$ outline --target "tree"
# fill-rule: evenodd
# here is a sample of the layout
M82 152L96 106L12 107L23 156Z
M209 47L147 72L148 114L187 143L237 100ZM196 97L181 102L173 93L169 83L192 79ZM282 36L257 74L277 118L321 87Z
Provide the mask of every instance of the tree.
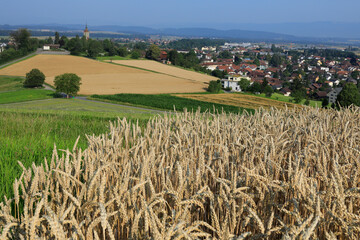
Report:
M22 50L27 51L31 50L30 42L30 38L31 34L30 33L27 29L23 28L21 28L16 31L10 33L10 35L14 42L17 49L24 49Z
M261 91L262 86L261 85L259 82L255 82L248 88L250 92L255 93L260 93Z
M229 51L225 50L226 51L222 51L219 55L219 58L228 59L234 58L233 57L233 56Z
M253 63L258 66L260 66L260 62L259 59L256 58Z
M56 30L55 34L55 38L54 42L55 44L59 44L60 40L60 36L58 32Z
M131 58L134 59L139 59L141 55L140 51L137 49L133 49L131 53Z
M245 78L241 78L241 79L238 83L238 84L240 87L241 91L247 91L250 85L250 81Z
M353 83L348 83L347 85L346 83L342 90L339 94L337 98L337 104L343 107L347 107L351 105L352 104L359 106L360 106L360 94L356 86L357 85L351 84Z
M263 92L265 93L266 97L271 97L274 91L272 87L268 85L264 88Z
M171 61L172 64L174 65L178 65L179 63L179 55L177 51L176 50L172 50L168 52L168 60Z
M360 72L358 71L354 71L351 73L351 77L354 79L358 79L360 75Z
M282 61L281 57L277 54L274 54L271 59L270 62L271 65L275 67L279 67L281 65Z
M81 82L81 78L75 74L71 73L64 73L66 74L59 75L55 77L54 84L57 92L63 92L67 94L67 98L69 98L69 95L73 95L71 96L77 95L77 93L80 89Z
M66 45L69 40L68 39L66 36L62 36L59 41L60 47L62 47Z
M226 78L225 77L227 73L225 72L227 71L223 71L216 69L212 71L211 74L211 75L220 79Z
M153 60L157 60L160 56L161 51L160 50L158 46L154 44L152 44L146 52L145 57L148 59Z
M102 53L102 46L100 42L95 40L90 40L88 49L88 53L89 57L90 57L94 58L98 56L101 51Z
M294 99L295 103L300 103L306 96L306 90L304 89L300 89L293 91L291 94L291 95Z
M327 98L323 98L322 101L322 108L326 108L328 106L329 102L328 98L326 97Z
M83 49L82 43L79 37L79 36L74 37L76 38L72 38L67 42L66 47L66 49L69 50L71 55L80 55Z
M210 81L209 84L207 91L213 93L219 93L221 90L222 86L220 81L218 80L216 81Z
M30 72L26 73L26 78L23 84L25 88L26 87L28 88L41 87L44 83L45 79L45 75L38 69L32 69Z
M126 57L129 53L126 47L120 47L117 51L119 56L124 57Z

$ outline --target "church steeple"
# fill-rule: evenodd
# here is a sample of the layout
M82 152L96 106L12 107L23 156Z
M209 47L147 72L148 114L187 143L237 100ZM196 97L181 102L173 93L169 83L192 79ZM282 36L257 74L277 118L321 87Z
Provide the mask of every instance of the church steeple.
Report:
M90 33L88 29L87 22L86 25L84 32L84 35L87 40L89 39L90 35Z

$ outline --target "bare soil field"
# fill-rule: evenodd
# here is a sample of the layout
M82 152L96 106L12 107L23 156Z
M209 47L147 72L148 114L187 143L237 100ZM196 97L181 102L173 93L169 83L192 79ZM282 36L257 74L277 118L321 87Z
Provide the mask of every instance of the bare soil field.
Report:
M193 99L202 101L218 103L235 106L247 108L257 109L261 107L265 109L270 109L271 107L275 107L281 109L288 107L288 108L301 107L301 105L293 104L265 98L254 96L243 94L231 94L225 93L223 94L176 94L176 96L181 97Z
M190 71L183 69L170 65L163 64L159 62L148 60L116 60L111 62L116 63L135 67L142 68L174 76L180 78L191 80L199 82L208 82L212 80L217 80L217 78L205 74L197 73L199 72Z
M197 81L190 79L176 77L117 65L105 63L94 60L81 57L57 55L37 55L37 56L12 65L0 70L0 75L4 75L25 76L27 72L34 68L40 69L46 76L46 82L52 85L55 76L65 73L74 73L78 75L82 78L82 83L79 94L83 94L87 95L94 94L138 93L148 94L165 93L179 93L200 92L204 91L209 80ZM189 72L193 75L198 73ZM208 76L200 74L200 76Z

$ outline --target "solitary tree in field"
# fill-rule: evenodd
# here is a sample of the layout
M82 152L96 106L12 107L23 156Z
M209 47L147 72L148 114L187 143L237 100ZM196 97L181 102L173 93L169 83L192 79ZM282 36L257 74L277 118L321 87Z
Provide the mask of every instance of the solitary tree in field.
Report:
M77 95L77 94L80 89L81 82L81 78L75 74L71 73L66 73L55 77L54 84L57 92L62 92L67 94L67 98L69 98L69 95L73 95L71 96Z
M45 79L45 75L38 69L32 69L31 71L26 74L26 78L23 84L25 88L26 87L28 88L41 87L44 83Z

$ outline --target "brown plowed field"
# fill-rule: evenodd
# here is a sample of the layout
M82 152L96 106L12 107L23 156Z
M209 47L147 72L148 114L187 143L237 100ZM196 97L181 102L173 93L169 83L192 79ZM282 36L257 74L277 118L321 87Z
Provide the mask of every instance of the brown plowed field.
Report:
M193 79L188 79L188 76L180 77L171 76L164 74L151 72L97 61L81 57L56 55L37 55L37 56L9 66L0 70L0 75L4 75L25 76L27 72L34 68L40 69L46 76L46 82L52 85L55 76L65 73L74 73L78 75L82 78L82 83L79 94L105 94L128 93L142 93L146 94L163 93L179 93L200 92L205 91L208 76L200 74L206 78L196 81ZM192 74L199 74L197 73L189 72Z
M237 94L235 93L231 94L225 93L223 94L176 94L176 96L181 97L193 99L203 101L223 104L230 105L247 108L257 109L261 107L265 109L270 109L271 107L275 107L281 109L286 107L291 108L297 107L301 107L301 105L290 103L283 102L266 98L254 96L243 94Z

